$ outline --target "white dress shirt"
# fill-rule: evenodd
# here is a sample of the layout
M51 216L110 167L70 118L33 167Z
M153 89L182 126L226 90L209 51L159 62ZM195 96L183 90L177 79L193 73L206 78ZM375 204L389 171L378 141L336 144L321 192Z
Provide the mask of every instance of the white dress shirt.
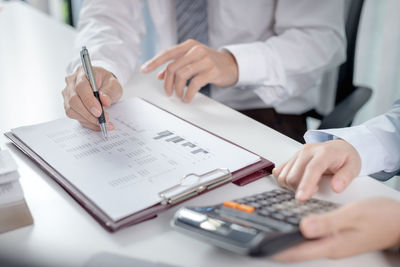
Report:
M384 114L374 118L358 126L346 128L322 130L314 130L306 132L304 137L307 143L317 143L340 138L351 144L358 152L361 158L361 170L360 175L368 175L383 172L375 177L384 180L396 174L400 169L400 98L394 104L391 110Z
M208 0L209 45L216 49L227 48L234 56L238 64L239 76L237 84L230 88L219 88L212 86L211 97L236 109L245 109L275 107L277 112L299 114L314 108L319 100L318 88L324 72L333 69L345 60L344 0L254 0L250 1L236 0ZM142 13L142 1L122 0L115 1L101 0L85 0L82 7L78 27L79 32L76 41L77 50L86 45L89 49L93 65L102 67L112 72L123 85L128 81L138 63L140 55L140 43L145 31L145 24ZM161 51L175 45L177 40L174 0L148 0L149 10L157 32L157 50ZM80 63L78 55L69 65L68 72L73 72Z

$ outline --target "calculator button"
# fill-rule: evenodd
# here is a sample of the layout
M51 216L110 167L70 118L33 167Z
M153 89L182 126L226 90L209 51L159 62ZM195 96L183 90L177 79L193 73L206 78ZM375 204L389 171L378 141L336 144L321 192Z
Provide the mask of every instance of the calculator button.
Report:
M279 195L275 197L277 199L281 201L290 199L293 198L289 195Z
M255 197L257 200L261 200L265 199L265 196L262 194L258 194L260 195L256 195Z
M260 208L261 206L259 203L255 202L250 202L252 203L247 203L247 205L254 207L256 209Z
M248 197L243 199L247 202L252 202L256 201L256 198L252 197Z
M265 209L258 211L258 214L262 216L270 216L272 213Z
M295 214L288 210L282 210L280 211L279 212L279 213L286 217L289 217L294 215Z
M275 197L272 197L267 200L271 203L277 203L281 201Z
M236 209L240 204L236 202L232 201L226 201L222 204L226 207Z
M258 202L258 203L263 206L267 206L271 203L266 200L262 200Z
M283 204L279 204L281 203L277 204L274 204L273 207L279 210L281 210L285 209L285 205Z
M272 212L276 212L278 210L276 208L272 207L265 207L264 209L272 213Z
M255 208L251 206L243 204L241 204L239 205L235 208L241 211L249 213L253 213Z
M290 217L286 219L286 221L292 224L298 225L300 222L301 218L297 217Z
M247 202L243 199L238 199L233 201L236 202L240 204L244 204Z
M283 220L285 217L285 216L279 213L276 213L272 214L272 217L279 220Z
M269 192L263 193L263 195L265 198L269 198L275 196L276 194L277 193L271 191Z
M289 209L293 207L294 207L294 203L290 202L283 202L282 205L286 208L284 209Z
M298 208L295 208L291 209L291 211L297 214L303 213L302 212L302 210Z
M310 210L308 206L305 205L303 206L298 207L298 208L301 212L305 212L309 210Z

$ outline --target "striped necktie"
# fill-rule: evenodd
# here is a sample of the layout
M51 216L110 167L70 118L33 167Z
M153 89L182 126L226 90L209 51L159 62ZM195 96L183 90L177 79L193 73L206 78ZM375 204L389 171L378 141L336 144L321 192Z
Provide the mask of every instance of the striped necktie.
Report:
M207 8L207 0L175 0L176 8L177 33L178 39L178 43L181 43L189 39L193 39L207 46L209 42L208 33ZM206 95L210 96L210 85L208 84L201 88L200 92Z

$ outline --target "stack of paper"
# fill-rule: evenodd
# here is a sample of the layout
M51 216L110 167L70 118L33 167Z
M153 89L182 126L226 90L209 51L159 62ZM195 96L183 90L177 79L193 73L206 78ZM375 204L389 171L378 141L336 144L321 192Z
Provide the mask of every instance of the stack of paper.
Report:
M0 233L12 230L21 227L32 224L33 220L28 207L25 201L23 192L19 182L19 174L17 170L17 166L8 150L1 150L0 153Z

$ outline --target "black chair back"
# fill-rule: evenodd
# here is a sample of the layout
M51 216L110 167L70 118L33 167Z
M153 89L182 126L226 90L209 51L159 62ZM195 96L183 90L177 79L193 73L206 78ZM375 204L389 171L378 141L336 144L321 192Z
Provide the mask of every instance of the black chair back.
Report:
M339 103L352 93L357 88L353 85L354 71L354 65L356 48L356 44L357 38L360 19L364 0L347 0L349 5L347 15L345 28L347 41L347 60L341 65L339 70L337 88L336 92L335 105Z

